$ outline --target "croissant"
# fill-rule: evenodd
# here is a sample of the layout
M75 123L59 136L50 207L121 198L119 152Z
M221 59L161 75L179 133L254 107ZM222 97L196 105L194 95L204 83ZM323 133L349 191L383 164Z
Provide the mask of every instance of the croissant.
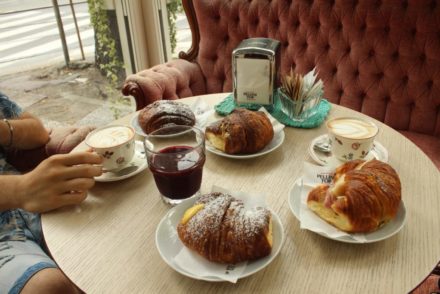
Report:
M184 125L193 126L195 123L195 116L194 114L188 105L182 103L169 100L158 100L148 105L139 112L138 119L139 124L143 131L148 134L160 128L173 125Z
M221 263L233 264L244 261L257 259L269 255L272 248L272 220L270 211L261 207L246 209L242 201L238 200L227 194L219 193L213 193L202 195L191 208L186 211L177 227L178 236L185 246L211 261Z
M334 178L331 185L323 184L316 187L309 193L307 201L308 207L324 220L343 231L353 233L374 231L395 217L399 208L401 200L401 183L398 175L394 169L386 163L376 160L366 161L360 160L356 160L345 163L336 169Z
M266 145L272 141L274 134L273 127L269 119L264 113L259 111L255 112L242 108L238 108L223 119L212 124L206 128L205 136L208 141L216 148L228 154L250 154L255 153L263 149Z

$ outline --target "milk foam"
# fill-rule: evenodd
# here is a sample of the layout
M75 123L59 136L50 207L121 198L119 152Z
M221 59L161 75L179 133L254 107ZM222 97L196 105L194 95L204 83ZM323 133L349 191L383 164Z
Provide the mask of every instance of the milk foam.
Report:
M121 126L115 126L111 127L105 128L94 133L87 139L87 144L93 147L100 148L104 148L116 146L124 143L130 140L134 136L133 131L129 128Z
M378 130L377 126L372 123L366 121L350 118L341 118L343 119L338 119L330 121L327 124L328 129L335 134L346 138L355 139L364 139L372 137L376 135Z

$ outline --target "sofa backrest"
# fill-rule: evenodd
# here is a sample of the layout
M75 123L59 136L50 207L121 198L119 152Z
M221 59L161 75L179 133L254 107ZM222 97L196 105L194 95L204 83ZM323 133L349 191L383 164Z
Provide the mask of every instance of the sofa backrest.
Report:
M364 113L381 121L398 130L408 130L433 135L440 137L440 5L437 1L373 0L321 0L317 1L305 0L183 0L184 6L193 35L193 44L188 54L180 54L183 58L192 59L199 64L204 74L208 93L232 91L231 51L245 38L264 37L280 40L281 45L280 75L286 73L292 68L298 73L304 74L316 67L319 76L324 82L325 97L330 101Z

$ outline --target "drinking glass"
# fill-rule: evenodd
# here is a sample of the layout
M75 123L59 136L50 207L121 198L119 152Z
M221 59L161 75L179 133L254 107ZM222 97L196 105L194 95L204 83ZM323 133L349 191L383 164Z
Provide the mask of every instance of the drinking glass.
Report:
M149 168L154 177L156 185L164 202L168 204L175 205L179 203L183 200L200 194L200 189L205 159L205 140L204 133L196 127L175 125L162 128L155 131L146 136L144 140L144 145Z

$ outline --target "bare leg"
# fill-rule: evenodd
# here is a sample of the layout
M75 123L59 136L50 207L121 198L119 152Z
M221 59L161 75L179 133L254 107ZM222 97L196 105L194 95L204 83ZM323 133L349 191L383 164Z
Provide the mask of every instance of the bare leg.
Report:
M35 293L44 293L51 294L49 293L77 294L82 292L58 269L54 268L47 268L38 272L30 278L23 288L21 292L22 294Z

